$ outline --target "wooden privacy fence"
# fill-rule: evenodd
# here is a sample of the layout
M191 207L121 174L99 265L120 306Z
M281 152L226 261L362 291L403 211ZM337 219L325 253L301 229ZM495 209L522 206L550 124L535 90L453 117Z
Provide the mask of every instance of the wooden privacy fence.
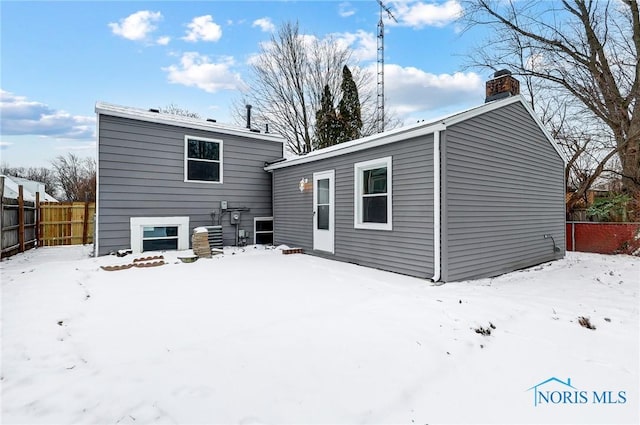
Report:
M18 252L22 252L37 245L38 237L38 220L37 208L38 198L36 195L36 201L24 201L23 192L23 187L19 185L19 194L18 199L7 198L3 197L0 206L0 231L1 246L0 257L8 256Z
M39 202L39 194L35 193L36 201L25 201L23 187L19 185L18 199L1 197L0 208L0 257L10 256L37 246L73 245L93 243L94 228L95 202L70 202L66 203L50 202ZM0 179L0 190L3 190L4 179Z
M40 213L40 241L39 246L74 245L92 243L94 226L93 219L95 212L95 202L67 202L63 203L53 202L42 202L39 209Z

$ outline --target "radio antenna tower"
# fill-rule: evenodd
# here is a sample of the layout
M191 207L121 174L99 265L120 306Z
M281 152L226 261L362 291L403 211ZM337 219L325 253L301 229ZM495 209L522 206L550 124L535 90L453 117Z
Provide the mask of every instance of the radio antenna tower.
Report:
M377 27L378 32L377 33L377 129L378 133L383 132L385 125L385 107L384 84L384 23L383 16L385 11L389 19L397 22L397 20L390 10L381 0L377 0L380 7L380 18Z

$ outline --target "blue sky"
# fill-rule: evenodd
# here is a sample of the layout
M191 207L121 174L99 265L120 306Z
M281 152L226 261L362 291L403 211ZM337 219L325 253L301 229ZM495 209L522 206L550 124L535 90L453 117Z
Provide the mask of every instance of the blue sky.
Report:
M221 122L232 122L230 111L233 100L241 97L241 89L248 78L248 60L259 51L260 43L268 40L272 31L284 22L297 20L303 33L320 38L330 35L353 48L362 66L376 68L376 31L379 9L376 1L141 1L115 1L93 2L51 1L39 2L2 0L0 4L1 34L0 87L1 91L0 161L10 166L46 166L57 156L72 152L80 156L95 156L95 101L142 108L161 107L173 104ZM458 0L434 1L386 1L399 23L387 23L385 37L385 83L386 105L406 124L483 103L485 75L464 68L465 55L482 34L477 31L462 34L456 18L463 12Z

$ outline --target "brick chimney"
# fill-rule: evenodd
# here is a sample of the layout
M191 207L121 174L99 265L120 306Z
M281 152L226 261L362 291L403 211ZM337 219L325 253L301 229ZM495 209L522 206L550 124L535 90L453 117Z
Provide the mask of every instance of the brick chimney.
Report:
M496 100L518 95L520 94L520 82L512 76L509 70L504 69L494 72L493 79L486 81L486 94L485 103Z

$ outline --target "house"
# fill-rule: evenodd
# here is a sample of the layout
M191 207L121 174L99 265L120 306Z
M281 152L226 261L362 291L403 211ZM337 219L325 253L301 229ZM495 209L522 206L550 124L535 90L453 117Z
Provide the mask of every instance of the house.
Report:
M251 129L221 125L212 120L203 120L161 113L157 110L147 110L125 107L98 102L95 108L97 116L97 184L96 253L102 255L123 249L131 249L135 252L163 249L188 249L193 228L204 226L220 226L224 245L233 245L243 240L248 243L271 242L272 226L271 175L263 169L265 163L283 157L283 139L277 135L257 132Z
M215 226L221 228L224 245L236 245L240 242L285 244L324 257L438 281L450 281L494 276L565 256L565 160L558 147L519 92L519 82L502 71L487 83L487 98L485 104L443 118L393 130L318 150L303 156L283 159L283 139L276 135L158 112L97 103L98 135L97 255L131 247L133 251L189 248L189 237L194 227Z
M18 199L19 193L19 186L23 186L23 201L36 202L36 193L38 193L40 202L58 202L53 196L45 192L45 184L24 178L12 176L0 175L0 177L4 178L3 191L3 197L11 199Z
M438 281L450 281L493 276L563 257L565 248L564 157L556 144L518 91L518 82L509 75L497 73L496 78L487 82L487 102L477 107L439 119L393 130L319 150L272 164L264 168L273 174L274 243L303 248L306 252L334 259Z

